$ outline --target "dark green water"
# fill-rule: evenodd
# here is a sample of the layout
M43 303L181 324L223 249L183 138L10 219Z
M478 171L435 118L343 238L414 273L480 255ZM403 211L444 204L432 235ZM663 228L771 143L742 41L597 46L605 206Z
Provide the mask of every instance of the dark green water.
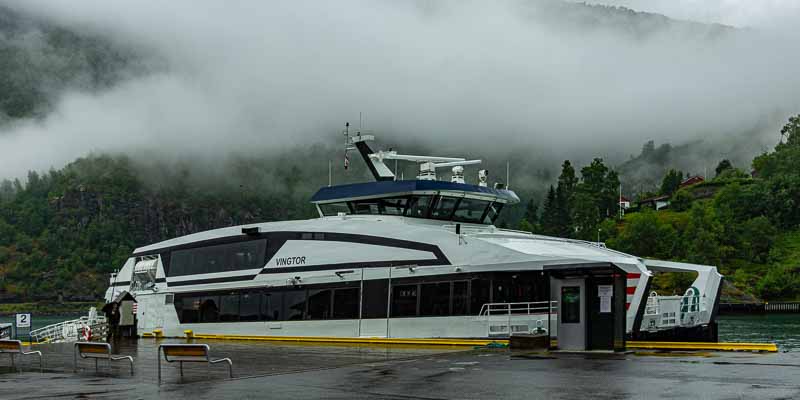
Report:
M782 351L800 352L800 314L774 314L770 315L724 316L718 317L719 327L719 340L725 342L775 342ZM33 329L39 328L54 323L77 318L82 314L61 315L33 316ZM0 316L0 323L13 322L13 316Z
M800 352L800 314L772 314L768 315L724 316L718 317L719 335L719 340L725 342L775 342L781 351Z

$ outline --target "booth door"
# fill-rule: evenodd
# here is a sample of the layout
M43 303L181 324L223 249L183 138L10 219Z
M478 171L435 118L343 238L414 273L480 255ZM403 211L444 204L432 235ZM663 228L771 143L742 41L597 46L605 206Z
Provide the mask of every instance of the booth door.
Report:
M558 342L558 348L562 350L586 350L586 316L585 310L586 298L586 287L584 279L568 279L566 280L558 280L559 284L558 291L558 328L557 332Z

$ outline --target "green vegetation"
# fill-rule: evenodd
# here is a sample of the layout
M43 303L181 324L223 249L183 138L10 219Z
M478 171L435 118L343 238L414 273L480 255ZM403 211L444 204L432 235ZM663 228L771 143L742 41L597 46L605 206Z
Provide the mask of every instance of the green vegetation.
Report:
M27 312L37 315L59 314L72 313L79 313L84 314L91 307L95 307L99 310L103 306L102 302L36 302L34 303L0 303L0 315L10 315Z
M46 174L30 173L25 185L17 181L0 183L0 302L64 298L68 300L93 300L101 297L108 285L109 274L122 265L134 248L170 238L213 228L256 222L313 217L315 212L307 200L311 194L296 183L312 179L293 168L280 168L256 159L235 158L219 168L229 172L226 182L208 182L205 176L180 167L164 168L160 184L143 181L143 168L125 157L92 156L77 160L61 170L52 170ZM240 182L251 182L257 185L266 180L272 181L271 190L257 191L244 187ZM178 169L177 174L171 175L165 171Z
M558 186L550 189L540 218L527 217L521 227L532 231L590 240L603 239L609 247L640 256L718 266L723 274L745 293L769 300L800 300L800 183L800 116L791 118L782 131L785 139L771 152L760 155L753 162L755 178L733 167L727 159L720 162L715 179L679 189L682 172L670 169L662 181L660 195L671 195L670 209L657 211L646 208L627 215L621 221L614 215L616 210L614 186L619 182L616 174L604 167L598 158L582 170L580 179L576 180L570 162L564 164ZM655 286L665 291L674 291L687 283L685 277L657 278ZM650 144L645 146L645 151L656 152Z

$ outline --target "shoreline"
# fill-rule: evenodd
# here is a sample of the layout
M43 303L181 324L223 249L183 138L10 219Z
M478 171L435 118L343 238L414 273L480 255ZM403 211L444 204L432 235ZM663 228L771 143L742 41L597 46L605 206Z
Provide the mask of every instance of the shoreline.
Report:
M19 303L4 303L0 304L0 316L11 317L18 313L30 313L40 315L80 314L85 314L91 307L95 307L99 310L102 306L104 302L21 302Z

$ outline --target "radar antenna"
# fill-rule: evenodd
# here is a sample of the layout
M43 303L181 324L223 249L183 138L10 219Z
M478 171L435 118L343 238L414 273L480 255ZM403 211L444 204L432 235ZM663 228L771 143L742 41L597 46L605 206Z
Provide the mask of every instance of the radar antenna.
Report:
M375 136L370 134L362 134L361 130L351 137L349 133L349 123L346 123L344 132L345 138L345 170L349 165L348 150L358 150L374 177L378 181L386 181L395 180L395 173L385 164L385 160L396 160L414 162L418 163L420 172L416 179L423 180L437 180L436 169L441 168L452 167L453 171L452 182L464 183L462 166L480 164L482 160L469 160L458 157L446 157L399 154L393 150L385 151L381 150L376 152L371 149L366 142L375 140Z

